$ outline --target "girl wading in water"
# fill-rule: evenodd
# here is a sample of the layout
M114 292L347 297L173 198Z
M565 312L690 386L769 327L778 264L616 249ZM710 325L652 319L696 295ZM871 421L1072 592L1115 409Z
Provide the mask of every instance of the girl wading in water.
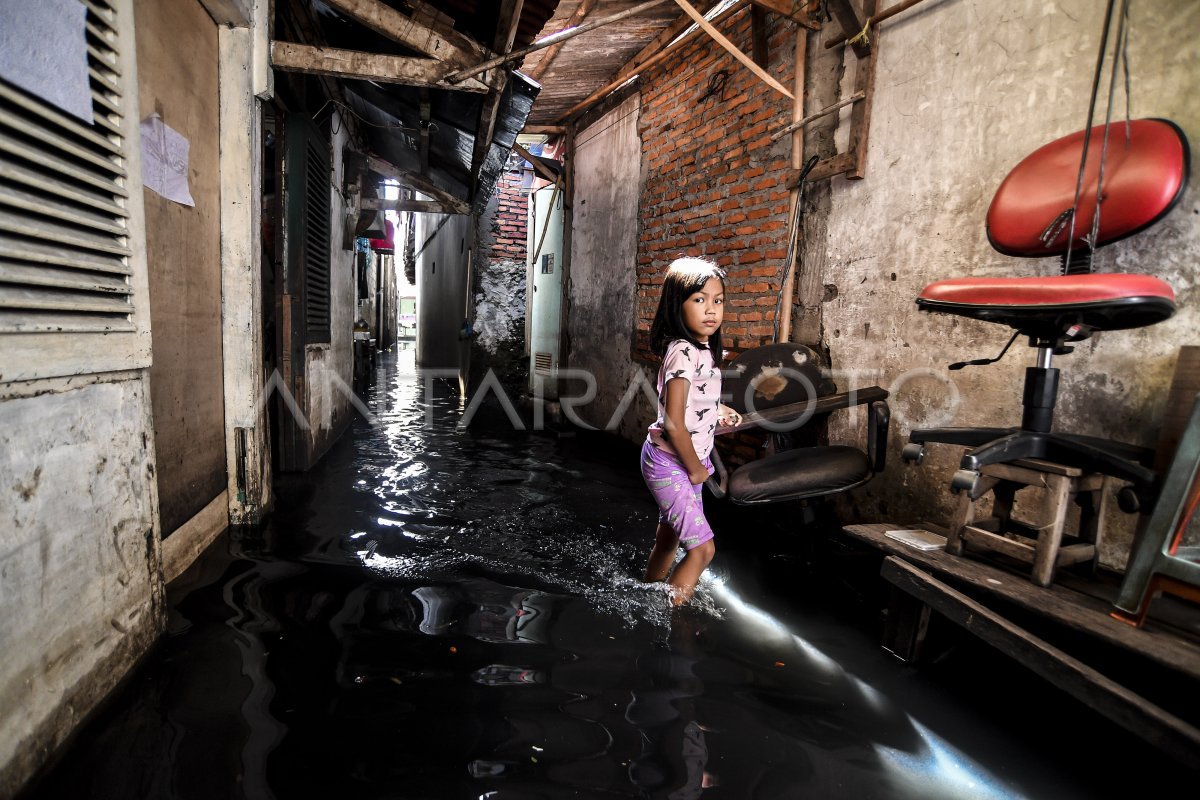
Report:
M658 375L658 419L650 426L641 454L641 471L660 511L654 546L650 554L644 579L650 582L667 581L673 589L673 604L680 605L692 597L697 581L716 553L712 530L704 515L701 497L702 485L713 470L710 457L717 425L735 425L741 420L736 411L720 404L722 350L720 336L724 302L723 272L712 262L695 258L679 258L669 266L651 331L651 348L663 358ZM687 553L672 571L677 549L682 545Z

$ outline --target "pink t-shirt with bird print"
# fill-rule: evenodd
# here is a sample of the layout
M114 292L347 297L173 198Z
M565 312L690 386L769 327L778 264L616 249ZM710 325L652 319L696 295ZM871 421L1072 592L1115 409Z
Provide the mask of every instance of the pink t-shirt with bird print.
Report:
M658 374L658 419L648 428L648 440L655 446L678 457L668 440L665 431L665 390L667 382L675 378L682 378L690 383L684 415L685 423L698 458L703 462L711 452L718 423L718 408L721 392L721 374L714 364L711 352L706 348L699 348L682 338L670 342Z

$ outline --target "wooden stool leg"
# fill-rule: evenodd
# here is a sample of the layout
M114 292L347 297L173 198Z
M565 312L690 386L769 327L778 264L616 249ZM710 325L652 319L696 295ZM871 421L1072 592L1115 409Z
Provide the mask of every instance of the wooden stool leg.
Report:
M1040 531L1035 548L1032 579L1035 584L1045 587L1052 583L1059 549L1062 540L1068 507L1071 497L1072 479L1066 476L1056 475L1046 475L1053 516L1051 523Z

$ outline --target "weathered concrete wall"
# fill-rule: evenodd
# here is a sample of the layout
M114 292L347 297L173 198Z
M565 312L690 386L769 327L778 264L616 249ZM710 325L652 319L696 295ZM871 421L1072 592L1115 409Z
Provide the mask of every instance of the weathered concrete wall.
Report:
M458 336L466 313L469 280L469 270L475 223L474 216L419 214L415 218L415 233L418 310L416 358L420 365L427 368L467 369L469 345Z
M153 453L150 421L149 382L144 373L120 373L110 378L76 378L5 387L0 407L0 615L0 794L9 798L149 647L164 623L158 533L156 528Z
M835 369L859 371L854 382L896 386L889 468L856 502L862 516L945 522L952 505L947 486L961 450L936 444L922 467L905 465L896 457L911 428L938 425L1010 425L1020 423L1020 383L1034 353L1018 343L1000 364L948 373L946 363L997 354L1010 333L1007 328L947 316L919 314L913 300L930 281L956 276L1056 274L1055 261L1014 259L994 253L985 239L984 216L993 193L1007 171L1038 146L1084 127L1103 5L1085 0L1047 4L1033 0L956 0L923 6L885 23L876 40L880 46L866 176L861 182L833 179L827 217L810 221L804 257L807 268L823 268L827 286L822 335ZM1099 251L1096 270L1157 274L1176 289L1180 311L1172 320L1147 329L1098 334L1055 362L1063 371L1055 428L1154 446L1178 346L1196 343L1200 324L1195 266L1200 260L1197 164L1194 160L1191 187L1180 206L1153 229ZM1179 123L1195 145L1200 131L1200 97L1191 90L1200 71L1200 51L1194 45L1200 7L1186 0L1132 5L1129 47L1133 116L1164 116ZM1124 562L1133 520L1118 514L1101 559L1116 566ZM811 77L833 76L826 51L812 43ZM951 376L962 402L953 406L947 384ZM840 94L845 97L854 69L847 68ZM813 237L813 225L827 226L827 238ZM1123 114L1123 98L1118 94L1116 111ZM907 381L920 370L933 372Z
M576 135L574 162L574 198L568 324L569 352L567 362L571 369L585 371L594 376L597 392L594 401L578 410L581 419L596 428L606 427L639 373L654 377L646 367L613 355L631 352L634 323L638 231L638 202L641 179L641 140L638 133L640 98L635 94ZM621 437L637 441L653 418L653 410L641 391L618 418L615 430ZM581 384L567 384L576 388L563 396L583 393Z
M144 188L154 360L151 375L162 531L167 536L194 516L226 488L224 400L221 325L221 227L219 149L218 44L218 28L197 0L140 0L135 4L141 116L156 113L189 141L188 184L195 207L182 205Z

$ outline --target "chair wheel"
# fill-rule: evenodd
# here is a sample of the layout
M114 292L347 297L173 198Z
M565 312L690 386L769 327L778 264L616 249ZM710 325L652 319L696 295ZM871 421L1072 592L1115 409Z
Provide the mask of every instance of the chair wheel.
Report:
M923 461L926 454L925 448L922 444L916 443L909 443L903 447L901 455L902 459L906 462L913 463L920 465Z
M973 494L980 476L977 471L960 469L956 471L951 480L950 487L952 492L957 493L964 491Z
M1141 498L1133 487L1129 486L1125 486L1117 492L1117 498L1118 506L1123 512L1131 514L1140 511L1142 505Z

